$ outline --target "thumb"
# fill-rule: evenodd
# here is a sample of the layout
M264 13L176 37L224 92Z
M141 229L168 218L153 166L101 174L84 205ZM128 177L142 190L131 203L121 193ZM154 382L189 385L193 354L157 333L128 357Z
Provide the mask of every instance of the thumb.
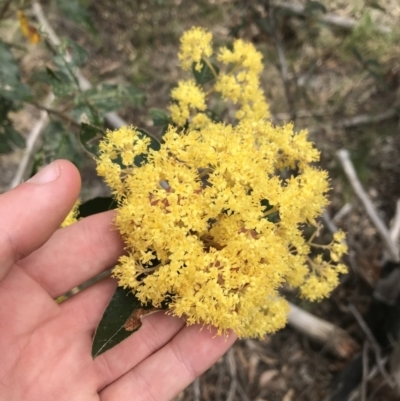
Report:
M79 194L80 188L80 179L79 172L73 164L63 159L52 163L40 171L28 181L5 193L0 196L0 220L1 224L0 237L0 281L4 278L15 263L41 246L46 242L60 225L73 206Z

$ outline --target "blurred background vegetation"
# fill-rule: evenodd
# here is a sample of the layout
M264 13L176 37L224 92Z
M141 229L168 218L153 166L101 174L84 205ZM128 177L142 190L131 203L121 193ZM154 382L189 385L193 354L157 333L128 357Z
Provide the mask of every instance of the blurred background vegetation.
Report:
M259 400L399 400L397 342L400 313L398 299L389 306L377 304L374 293L380 280L400 267L383 263L383 245L375 227L357 200L336 156L338 149L348 149L360 180L385 224L390 227L400 195L400 137L399 133L400 79L400 0L286 0L241 0L116 0L112 2L97 0L49 0L38 2L27 0L0 0L0 192L4 192L27 178L44 165L57 158L67 158L78 166L83 176L82 200L108 195L108 190L96 176L92 155L96 141L106 130L126 123L141 127L149 135L159 137L169 117L162 112L169 103L169 93L183 73L178 67L177 54L180 35L194 24L211 30L217 45L231 44L234 37L253 42L264 57L263 88L270 106L273 121L278 124L293 120L296 129L308 128L311 138L322 153L321 166L331 172L331 203L325 216L348 233L349 254L347 260L349 273L330 299L318 304L305 303L288 292L288 297L303 309L343 329L364 351L364 369L356 352L340 358L329 352L329 347L319 344L289 327L262 341L243 340L237 343L231 352L179 396L178 400ZM378 355L367 346L372 340L351 312L348 304L355 305L370 326L394 383L376 368ZM379 325L384 332L375 331L379 317Z

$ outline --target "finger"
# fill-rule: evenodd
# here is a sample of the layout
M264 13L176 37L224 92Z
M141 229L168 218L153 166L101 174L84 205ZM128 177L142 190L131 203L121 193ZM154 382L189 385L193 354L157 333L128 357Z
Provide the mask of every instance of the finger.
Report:
M169 342L184 325L183 319L176 318L160 312L145 317L141 328L117 346L96 358L94 362L99 375L99 390L100 390L123 375L135 366ZM74 327L80 331L86 332L88 336L91 339L95 330L101 319L103 313L116 287L115 280L107 279L85 290L72 298L61 305L63 311L63 315L67 317L70 327Z
M153 400L165 401L170 400L186 387L198 376L206 370L222 356L234 342L237 338L230 332L228 337L216 336L216 330L201 329L199 324L182 329L168 344L145 360L135 368L103 390L100 394L101 401L110 401L129 398L134 394L136 400L148 401Z
M61 160L52 163L29 180L10 191L0 196L0 219L2 227L0 231L0 281L6 275L14 263L44 244L59 226L70 210L78 196L80 188L80 177L78 171L70 162Z
M32 277L43 286L53 298L65 293L71 289L115 265L118 258L123 252L124 245L118 232L113 228L112 223L114 212L110 211L92 216L86 218L68 227L58 230L45 245L20 262L20 266Z

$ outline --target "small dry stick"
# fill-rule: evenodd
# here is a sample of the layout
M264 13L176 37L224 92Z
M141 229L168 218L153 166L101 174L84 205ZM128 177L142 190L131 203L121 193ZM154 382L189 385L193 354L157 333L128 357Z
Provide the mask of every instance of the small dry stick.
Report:
M341 358L348 359L360 348L354 339L344 330L303 310L295 305L289 303L290 309L288 316L288 323L295 329L304 335L320 344L326 345L328 350L336 356Z
M228 352L226 356L226 362L228 366L229 372L231 379L229 391L227 396L226 401L233 401L236 393L237 385L236 363L234 355L234 350L232 347Z
M200 379L198 378L196 378L193 383L193 389L194 397L194 401L200 401L201 399L200 381Z
M27 172L32 158L33 153L34 153L44 128L46 125L48 118L48 113L44 110L42 110L39 119L33 128L28 135L26 142L26 146L21 160L19 164L15 175L10 185L10 189L14 188L22 182L26 177ZM54 98L53 93L50 93L44 101L45 105L49 106L53 102Z
M364 332L368 340L374 351L377 364L382 375L386 380L389 385L393 388L396 386L393 380L387 372L385 368L381 354L381 349L369 327L357 309L353 304L349 304L349 309L355 318L357 322L361 328Z
M321 16L320 20L330 25L343 29L348 30L352 30L356 25L358 21L356 19L347 17L343 17L330 13L328 13ZM285 1L278 1L273 3L273 6L289 10L293 13L301 16L305 16L306 8L302 4ZM379 25L375 28L381 33L386 34L391 32L391 28L387 26Z
M52 47L56 48L60 46L61 42L54 30L48 21L39 2L34 1L32 7L33 12L39 22L41 26L42 31L46 34L46 38L49 42ZM105 115L105 119L108 124L113 128L119 128L127 124L117 113L111 112ZM87 79L81 72L78 68L74 72L76 78L82 91L86 91L92 87L91 83ZM67 53L66 59L67 63L71 61L71 55Z
M395 261L399 261L398 248L392 240L388 230L378 215L372 202L363 188L358 178L355 170L349 156L349 152L345 149L340 149L337 153L338 158L356 194L363 204L368 215L381 236L391 260Z
M400 230L400 200L397 200L396 205L396 209L395 216L392 222L392 225L390 229L390 236L393 242L395 243L399 240Z
M374 365L370 370L368 374L367 381L371 381L372 379L376 377L379 372L379 369L377 365ZM358 400L361 393L361 390L359 386L357 389L352 392L348 399L348 401L354 401ZM384 357L382 361L385 365L387 363L388 359L388 357Z
M267 1L269 7L268 14L274 43L277 51L280 68L281 75L283 83L285 95L289 107L290 115L290 120L296 120L296 114L294 102L290 89L290 83L288 73L288 68L284 50L282 41L276 28L275 19L273 15L274 11Z
M377 114L373 115L365 114L347 118L340 120L335 124L335 127L342 128L347 128L354 127L367 124L376 123L389 119L396 117L398 115L398 111L394 109L389 109L384 112Z
M347 203L333 216L332 221L336 224L342 220L346 215L350 213L353 208L353 206L351 203Z
M369 375L368 368L368 361L369 363L368 356L368 349L369 351L368 342L364 340L362 355L362 362L363 368L362 373L361 394L361 401L366 401L367 399L367 393L368 373Z

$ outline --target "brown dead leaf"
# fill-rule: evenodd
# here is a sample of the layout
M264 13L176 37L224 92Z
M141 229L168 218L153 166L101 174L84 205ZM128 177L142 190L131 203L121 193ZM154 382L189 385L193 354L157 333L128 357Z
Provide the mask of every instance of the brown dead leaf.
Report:
M139 308L130 316L124 325L125 330L130 331L134 331L138 329L141 326L142 322L142 318L149 315L160 311L160 309L154 308L149 309Z
M293 389L289 389L287 393L284 396L282 400L283 401L292 401L295 394L295 390Z
M279 371L275 369L265 370L260 376L259 381L259 387L262 388L264 387L272 380L278 375Z

